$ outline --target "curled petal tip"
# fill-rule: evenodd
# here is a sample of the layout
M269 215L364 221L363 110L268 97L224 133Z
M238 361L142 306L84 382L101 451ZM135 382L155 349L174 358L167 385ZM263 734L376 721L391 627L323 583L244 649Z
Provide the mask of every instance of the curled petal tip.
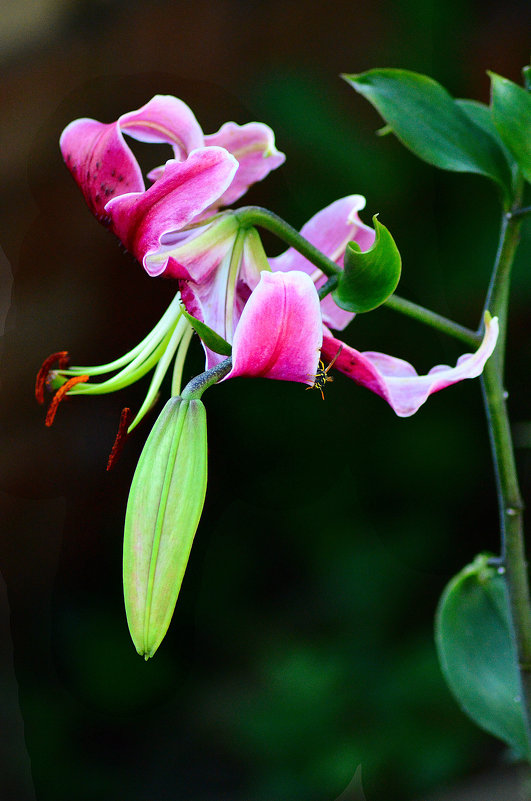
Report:
M465 379L474 378L480 375L487 360L491 355L495 347L498 335L498 319L485 317L485 332L481 345L475 353L461 355L454 368L447 365L437 365L425 375L418 375L412 365L401 359L378 352L360 352L345 344L336 362L336 368L350 377L358 384L367 388L387 401L399 417L407 417L413 415L426 401L430 395ZM325 330L322 352L325 358L332 358L341 342L333 337Z

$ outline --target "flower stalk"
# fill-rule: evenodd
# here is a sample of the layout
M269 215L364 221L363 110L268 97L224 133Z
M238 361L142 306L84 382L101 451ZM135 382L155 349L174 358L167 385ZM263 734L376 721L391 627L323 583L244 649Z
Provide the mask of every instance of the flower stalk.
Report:
M457 323L431 310L405 299L393 293L383 305L408 316L433 328L443 333L453 337L473 348L477 348L480 344L482 340L481 335L468 328Z
M264 208L255 206L246 206L237 210L235 214L241 226L246 227L259 226L269 231L294 248L329 277L340 275L342 271L337 264L326 256L279 216Z
M502 218L499 244L485 306L498 316L500 321L500 335L497 349L485 366L482 378L483 395L488 424L498 497L501 540L501 568L504 572L512 626L513 642L520 676L522 709L528 735L528 759L531 754L531 609L523 524L523 501L520 492L507 407L503 377L510 276L519 239L519 231L523 216L517 213L522 189L521 184L512 211Z
M212 368L198 375L191 380L182 391L181 396L184 400L200 399L205 390L225 377L232 370L232 358L228 357Z

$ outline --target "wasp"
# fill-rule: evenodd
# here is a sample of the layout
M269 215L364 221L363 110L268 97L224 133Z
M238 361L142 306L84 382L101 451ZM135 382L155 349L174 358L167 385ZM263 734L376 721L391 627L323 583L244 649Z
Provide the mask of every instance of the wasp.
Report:
M314 384L310 387L305 388L308 389L318 389L321 393L323 399L324 401L324 389L327 382L331 382L335 379L327 374L334 364L341 352L343 346L341 345L336 354L326 368L323 361L319 359L319 366L316 374L313 376L314 380Z

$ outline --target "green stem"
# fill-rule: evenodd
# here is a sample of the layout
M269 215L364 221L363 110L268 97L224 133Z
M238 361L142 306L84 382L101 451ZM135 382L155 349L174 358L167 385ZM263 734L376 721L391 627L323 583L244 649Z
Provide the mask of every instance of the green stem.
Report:
M331 276L339 275L342 271L337 264L326 256L307 240L297 231L277 215L264 208L252 206L247 206L236 210L235 215L242 226L246 227L259 226L269 231L297 250L326 275Z
M421 306L396 295L393 295L385 301L385 306L408 316L430 326L463 342L469 346L475 349L481 344L482 338L479 334L447 318Z
M485 306L494 315L498 316L500 323L500 335L495 353L485 366L482 378L483 395L488 423L498 496L501 538L501 556L504 567L511 620L514 647L518 662L521 686L522 706L528 734L528 757L531 762L531 611L523 526L523 503L519 487L509 420L507 410L503 376L510 276L518 241L522 216L514 213L518 209L519 195L514 205L514 211L503 217L499 245Z
M181 397L187 400L196 399L200 399L203 393L207 388L216 383L226 376L232 368L232 358L228 357L217 365L195 377L189 382L181 393Z
M519 240L523 217L518 214L520 201L523 190L523 180L521 176L517 183L516 197L512 208L508 214L503 214L498 248L484 308L499 319L499 337L495 357L498 363L500 376L503 376L504 367L507 320L507 315L511 270Z

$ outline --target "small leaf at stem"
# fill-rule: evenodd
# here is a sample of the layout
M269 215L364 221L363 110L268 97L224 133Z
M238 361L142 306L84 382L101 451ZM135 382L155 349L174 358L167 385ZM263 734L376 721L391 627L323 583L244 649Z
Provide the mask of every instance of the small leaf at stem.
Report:
M509 80L494 73L489 73L491 80L491 101L493 121L504 143L514 158L527 181L531 183L531 96L526 90Z
M511 177L504 155L497 143L483 128L476 125L442 86L431 78L414 72L397 69L375 69L361 74L343 76L354 89L366 97L379 112L401 142L421 159L437 167L451 171L479 173L489 177L501 185L506 195L510 193Z
M362 252L357 242L349 242L345 252L343 273L338 276L338 285L332 294L335 301L341 308L358 313L373 310L386 301L393 293L399 281L401 270L401 257L393 238L387 228L377 221L376 214L373 218L376 235L374 243L370 249Z
M487 555L480 555L449 582L440 600L436 616L435 635L438 654L442 671L451 690L463 710L477 724L502 740L521 756L527 755L527 740L516 655L513 646L510 628L510 617L504 576L491 566Z
M200 338L210 350L226 356L230 356L232 352L232 347L229 343L206 324L189 314L183 306L183 313Z

